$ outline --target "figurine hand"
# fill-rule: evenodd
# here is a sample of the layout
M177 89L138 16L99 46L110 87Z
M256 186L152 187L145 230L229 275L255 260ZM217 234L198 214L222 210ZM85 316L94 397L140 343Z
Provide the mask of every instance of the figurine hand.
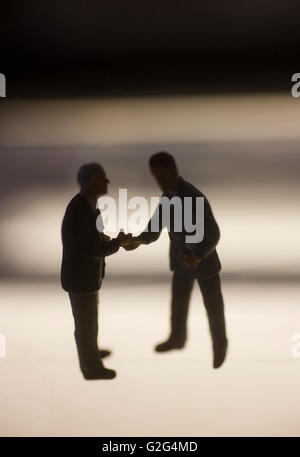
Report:
M132 234L126 234L123 232L119 232L117 239L119 240L120 244L120 246L124 247L132 242L133 236L132 238Z
M142 244L143 244L141 240L140 241L137 237L133 237L130 243L125 246L124 247L125 250L128 251L134 250L140 246Z
M188 252L183 256L184 262L187 266L191 267L195 267L200 263L202 259L198 257L197 257L195 253L191 251L192 252Z

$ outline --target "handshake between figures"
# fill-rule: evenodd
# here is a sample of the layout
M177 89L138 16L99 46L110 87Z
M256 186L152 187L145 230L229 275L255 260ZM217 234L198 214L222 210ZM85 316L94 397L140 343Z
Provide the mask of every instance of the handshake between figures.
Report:
M120 246L124 248L124 249L128 251L136 249L136 248L142 244L142 241L137 237L133 237L132 234L126 234L122 231L120 231L117 237L120 243Z

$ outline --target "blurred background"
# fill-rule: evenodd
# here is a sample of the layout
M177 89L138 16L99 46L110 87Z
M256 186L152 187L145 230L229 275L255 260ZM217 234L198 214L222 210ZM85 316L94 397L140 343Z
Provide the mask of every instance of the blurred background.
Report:
M296 1L274 3L266 0L247 2L155 2L147 5L136 2L66 1L47 5L30 1L16 9L10 4L5 6L0 29L1 51L0 72L6 75L7 97L0 100L0 157L1 161L0 268L1 279L0 332L6 336L7 356L0 359L2 386L0 394L5 413L0 420L0 435L200 436L298 435L300 414L297 390L300 360L291 355L293 333L300 332L299 240L300 102L291 96L292 74L297 72L300 33L297 20L300 10ZM60 289L59 278L61 254L60 227L66 205L78 190L75 180L77 170L83 162L98 161L103 165L111 182L108 193L117 199L119 188L127 188L130 196L160 196L148 169L149 155L162 149L174 154L182 176L207 195L222 233L219 247L230 344L229 360L217 374L211 368L211 353L206 318L199 291L195 285L191 306L189 345L183 352L164 356L154 355L152 345L167 336L169 299L168 236L164 231L158 242L129 253L123 251L108 259L107 275L101 295L101 343L113 347L115 356L106 364L117 369L120 376L112 383L85 383L79 375L73 338L73 323L67 295Z

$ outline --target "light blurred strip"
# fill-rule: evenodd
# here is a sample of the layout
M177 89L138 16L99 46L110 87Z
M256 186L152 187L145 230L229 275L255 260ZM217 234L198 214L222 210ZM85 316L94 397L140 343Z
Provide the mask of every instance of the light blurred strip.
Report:
M160 143L167 142L228 141L246 141L268 139L300 139L300 101L292 97L287 91L287 95L257 95L166 97L79 100L9 101L0 107L0 146L67 145L119 144Z

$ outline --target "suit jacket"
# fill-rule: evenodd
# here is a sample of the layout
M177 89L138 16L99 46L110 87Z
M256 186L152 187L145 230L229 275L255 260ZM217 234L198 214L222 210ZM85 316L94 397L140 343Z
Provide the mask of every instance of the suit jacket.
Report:
M171 218L171 223L168 230L170 241L170 269L173 271L178 270L192 275L200 279L205 279L219 273L221 269L221 264L216 250L216 246L220 238L220 231L215 219L209 203L204 194L191 184L183 179L179 177L179 184L176 196L180 198L182 206L183 214L185 205L184 197L191 197L192 205L192 219L195 223L196 217L195 212L196 210L195 197L204 197L204 236L202 241L198 243L186 243L186 236L191 234L186 231L182 220L182 231L179 233L174 230L174 211L172 205L170 210ZM147 229L138 237L146 244L157 240L164 226L161 214L161 206L160 204L148 224ZM203 259L196 267L190 267L185 264L182 257L190 250L194 251L196 255ZM159 218L159 230L156 232L151 232L151 224L154 217ZM172 197L165 193L162 196Z
M66 292L83 293L97 291L101 286L105 270L105 257L118 251L120 245L117 239L106 241L102 232L98 231L96 225L97 218L100 214L100 211L92 208L88 202L81 194L76 194L67 206L62 225L62 234L63 252L61 270L61 285Z

